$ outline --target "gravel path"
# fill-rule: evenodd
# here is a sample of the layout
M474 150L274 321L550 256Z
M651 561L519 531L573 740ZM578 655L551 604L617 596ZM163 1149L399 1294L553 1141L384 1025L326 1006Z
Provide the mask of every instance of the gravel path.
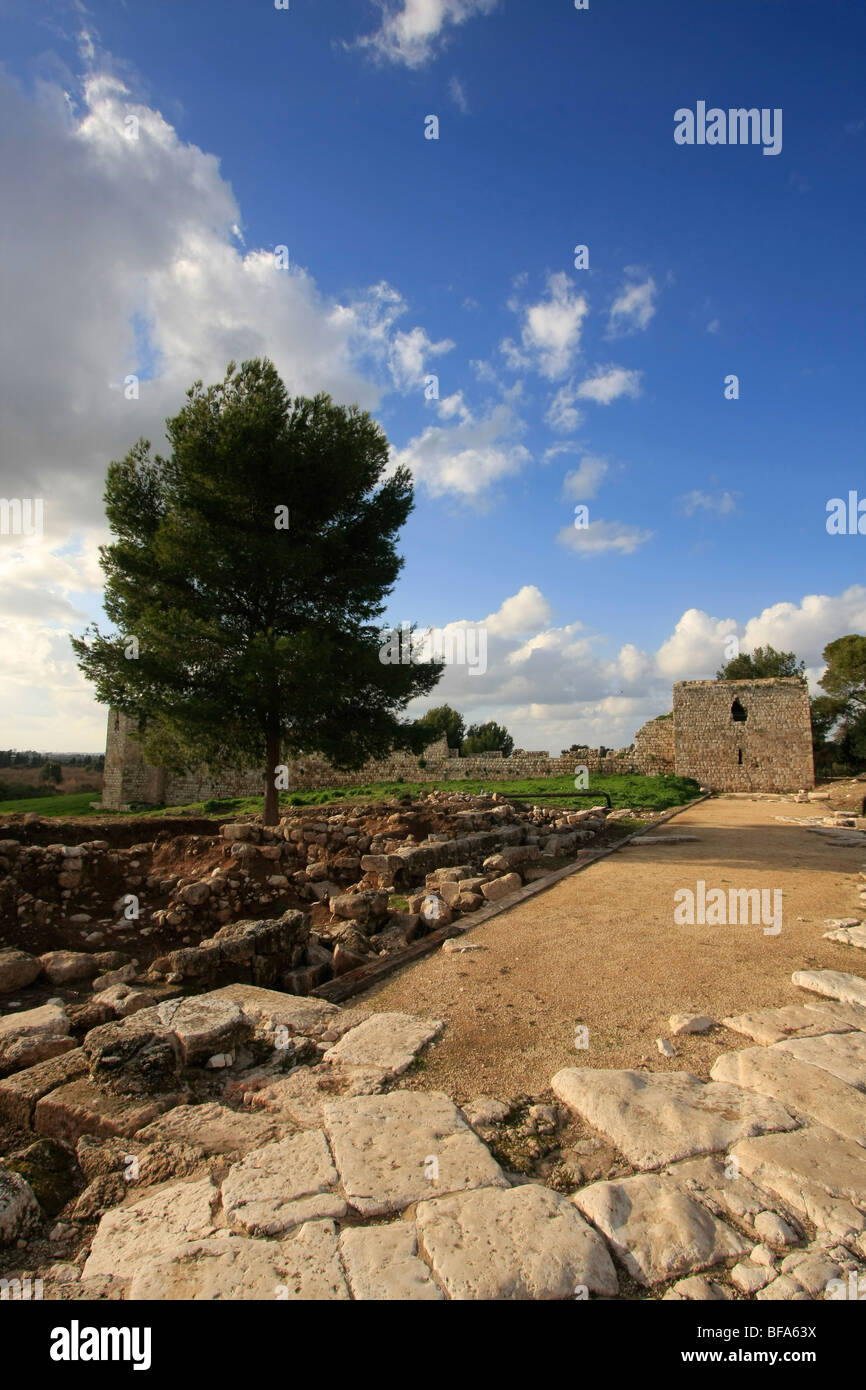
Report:
M857 874L866 859L862 849L842 847L818 835L773 820L776 815L820 815L821 805L722 798L706 801L670 821L656 833L697 832L699 842L618 851L519 907L467 933L463 939L486 949L458 954L435 953L357 999L363 1007L430 1015L447 1021L445 1035L401 1083L421 1089L443 1089L460 1103L484 1092L506 1098L521 1092L537 1095L546 1091L553 1073L563 1066L628 1067L691 1071L704 1079L718 1054L743 1040L724 1029L675 1040L676 1056L667 1060L656 1050L656 1038L669 1036L669 1015L684 1012L706 1013L717 1019L753 1008L803 1001L803 994L790 983L791 971L814 967L866 973L861 953L822 939L825 917L860 916ZM764 936L761 926L676 926L673 919L675 890L694 887L700 878L711 888L769 888L783 891L783 927L779 936ZM578 1023L589 1028L589 1050L575 1050L574 1035Z

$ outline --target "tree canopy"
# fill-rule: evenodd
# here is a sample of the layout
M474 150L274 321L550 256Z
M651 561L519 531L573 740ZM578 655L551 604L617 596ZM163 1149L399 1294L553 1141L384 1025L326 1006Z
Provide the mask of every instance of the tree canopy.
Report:
M768 644L766 647L757 647L750 653L743 653L731 659L716 672L716 679L722 680L759 679L793 677L804 678L805 668L805 661L799 660L794 652L780 652Z
M197 381L187 393L187 404L166 423L171 455L151 458L151 443L142 439L108 469L104 503L114 542L101 549L106 613L118 631L104 636L95 625L73 641L81 669L95 684L98 699L137 719L148 755L174 766L264 766L265 822L276 823L284 757L316 750L339 768L356 768L397 748L420 752L425 743L415 724L398 718L410 699L429 693L441 676L442 664L383 662L380 617L403 563L394 543L413 506L411 475L402 466L388 473L389 444L377 422L357 407L336 405L327 394L290 398L272 362L257 359L228 367L223 381L207 387Z
M431 709L418 719L417 727L422 730L427 744L446 738L449 747L461 750L465 728L464 720L460 713L445 703Z
M514 740L505 728L494 721L484 723L470 725L466 732L462 748L462 756L475 756L492 751L501 751L504 758L510 757L514 747Z
M827 668L819 683L827 693L812 700L812 719L816 753L819 763L835 762L854 767L862 767L866 761L866 635L849 634L828 644L822 654Z

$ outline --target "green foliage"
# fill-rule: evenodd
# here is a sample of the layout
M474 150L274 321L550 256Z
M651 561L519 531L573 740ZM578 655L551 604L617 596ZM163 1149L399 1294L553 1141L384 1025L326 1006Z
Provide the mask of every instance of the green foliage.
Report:
M403 564L394 543L413 506L411 474L403 467L389 474L389 443L377 423L357 406L339 407L326 394L290 399L272 362L255 360L229 366L223 382L207 387L195 382L183 409L166 423L171 457L151 457L149 441L139 439L124 459L109 466L104 500L114 542L100 551L106 582L104 607L118 634L105 636L94 626L73 642L81 669L94 684L97 698L137 720L149 758L175 769L202 762L215 768L264 766L267 823L277 816L275 770L282 758L315 751L345 770L398 748L420 753L424 743L414 724L397 717L411 699L429 693L441 675L442 664L380 662L381 635L377 621Z
M829 696L842 700L851 711L866 710L866 635L848 635L829 643L822 652L827 668L819 683Z
M828 694L812 699L812 723L816 768L823 773L835 771L859 771L866 767L866 636L850 634L828 644L822 653L827 668L819 683Z
M416 727L424 731L426 746L445 737L450 748L462 749L465 727L463 717L449 705L445 704L431 709L417 721Z
M479 755L492 751L501 751L503 758L510 757L514 747L514 740L505 728L494 721L487 721L486 723L470 725L466 732L462 747L462 755L466 757Z
M47 795L45 788L34 784L27 784L19 782L6 782L0 781L0 799L6 802L20 801L37 798L45 799Z
M793 677L803 678L805 670L805 661L799 660L794 652L780 652L768 644L766 647L756 647L752 653L743 653L733 658L717 671L716 678L722 680L759 679Z
M47 816L92 816L91 803L98 800L98 794L93 791L66 795L53 795L47 796L43 793L37 793L35 788L29 788L30 796L20 797L8 786L0 786L0 813L35 813Z
M46 762L43 766L40 773L40 780L43 781L58 784L62 781L62 768L59 762Z

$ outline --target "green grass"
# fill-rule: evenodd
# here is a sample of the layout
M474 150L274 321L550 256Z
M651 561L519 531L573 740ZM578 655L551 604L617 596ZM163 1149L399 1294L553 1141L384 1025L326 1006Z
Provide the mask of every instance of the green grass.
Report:
M493 781L486 779L455 779L432 782L393 781L280 794L281 809L363 801L387 801L404 796L415 797L436 789L461 793L496 792L561 809L586 809L593 804L591 794L574 795L573 777L557 777ZM610 777L589 777L589 793L605 791L610 795L613 809L637 807L659 811L685 804L699 794L699 784L692 779L670 776L619 775ZM142 808L128 814L168 817L185 815L238 817L262 812L262 798L249 797L205 801L183 806ZM98 793L79 794L0 803L0 813L33 811L50 816L91 816L90 802L98 799ZM545 792L573 793L566 797L544 800Z
M99 800L100 793L96 790L82 793L41 797L37 798L8 800L0 802L0 814L34 812L48 816L92 816L91 803Z

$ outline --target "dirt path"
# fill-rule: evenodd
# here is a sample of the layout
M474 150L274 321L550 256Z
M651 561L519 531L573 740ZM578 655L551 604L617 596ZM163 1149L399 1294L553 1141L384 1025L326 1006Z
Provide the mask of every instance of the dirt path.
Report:
M429 1014L448 1022L442 1039L404 1083L413 1087L445 1090L461 1103L483 1092L505 1097L544 1093L555 1070L567 1065L689 1070L705 1078L718 1053L745 1040L725 1029L676 1040L677 1057L667 1060L657 1052L655 1038L668 1036L671 1013L701 1012L718 1019L750 1008L804 1001L789 977L795 969L814 967L866 973L862 953L822 939L825 917L860 916L857 873L864 864L863 849L842 847L816 834L775 821L775 815L815 815L819 806L720 798L702 803L653 833L697 833L700 842L619 851L515 909L469 932L464 939L486 948L463 954L438 953L405 970L356 1001L367 1008ZM709 888L766 888L783 890L783 924L780 936L764 936L761 926L676 926L673 918L675 889L694 888L701 878ZM578 1023L589 1029L589 1050L576 1051L574 1036Z

